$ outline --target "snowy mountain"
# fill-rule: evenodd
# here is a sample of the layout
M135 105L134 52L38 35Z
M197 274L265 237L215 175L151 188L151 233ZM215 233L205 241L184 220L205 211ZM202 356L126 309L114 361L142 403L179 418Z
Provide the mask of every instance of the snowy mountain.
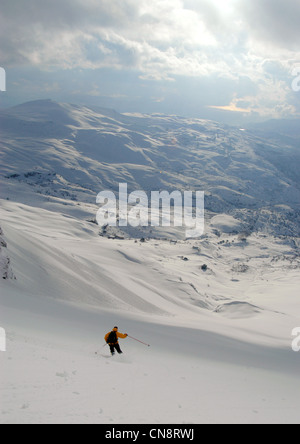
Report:
M39 423L165 424L297 422L300 405L298 391L300 354L291 351L292 331L299 323L299 153L296 136L264 138L264 130L231 128L212 122L161 115L124 115L108 110L38 101L0 112L0 328L6 329L7 352L0 352L0 424ZM120 182L128 183L129 190L203 190L206 194L206 224L204 236L186 240L181 228L155 228L101 229L95 222L97 193L102 190L117 190ZM125 355L110 358L103 337L114 325L152 346L147 348L129 337L120 343Z
M162 115L121 115L111 110L81 107L46 101L37 101L0 112L1 142L1 198L11 197L8 190L15 189L21 202L27 203L32 191L52 202L62 198L64 203L74 206L74 202L95 203L96 195L103 190L118 190L119 183L127 183L129 192L139 190L168 190L200 190L206 192L205 206L208 214L228 214L243 222L243 230L269 232L278 235L299 235L300 219L299 213L300 205L299 199L300 181L299 172L300 152L298 146L271 140L256 136L253 131L246 131L221 125L213 122ZM27 193L17 191L26 187Z

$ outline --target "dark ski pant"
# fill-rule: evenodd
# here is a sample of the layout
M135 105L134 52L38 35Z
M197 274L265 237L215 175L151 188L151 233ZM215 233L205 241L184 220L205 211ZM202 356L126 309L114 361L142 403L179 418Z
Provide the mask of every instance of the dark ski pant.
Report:
M115 349L119 354L122 354L123 353L120 348L120 346L117 342L116 344L109 344L110 350L112 355L116 354L115 353Z

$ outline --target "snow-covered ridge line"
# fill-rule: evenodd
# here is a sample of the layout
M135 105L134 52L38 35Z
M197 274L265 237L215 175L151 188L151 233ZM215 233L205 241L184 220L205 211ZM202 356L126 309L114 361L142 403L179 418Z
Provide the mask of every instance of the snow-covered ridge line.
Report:
M56 103L51 101L37 101L0 112L1 139L0 146L1 163L0 168L0 198L13 198L17 192L19 202L29 203L28 194L35 192L49 202L59 198L68 206L80 205L81 202L94 204L98 193L104 190L117 191L120 183L127 183L129 192L140 190L147 192L166 190L170 192L177 190L205 191L205 208L213 214L228 214L242 222L245 230L252 232L265 232L277 235L296 236L300 234L299 174L300 152L293 139L281 135L280 139L263 138L263 130L244 131L209 121L157 115L123 115L111 110Z

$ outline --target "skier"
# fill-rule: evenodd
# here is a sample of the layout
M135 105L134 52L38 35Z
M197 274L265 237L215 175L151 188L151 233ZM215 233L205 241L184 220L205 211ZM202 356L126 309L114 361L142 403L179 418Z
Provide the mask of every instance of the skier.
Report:
M115 354L115 350L120 354L122 354L123 353L118 342L118 338L126 339L125 338L129 335L127 334L123 334L119 332L118 331L118 327L115 326L112 331L108 333L105 335L105 339L106 343L110 346L110 349L112 356Z

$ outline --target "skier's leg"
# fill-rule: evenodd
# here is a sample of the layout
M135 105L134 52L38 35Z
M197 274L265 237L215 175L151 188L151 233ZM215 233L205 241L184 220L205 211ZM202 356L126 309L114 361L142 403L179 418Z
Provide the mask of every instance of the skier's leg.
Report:
M120 346L121 345L117 344L115 346L116 351L120 354L122 354L123 353L121 349L120 350Z
M115 353L115 346L113 344L109 344L110 350L112 355L116 354Z

